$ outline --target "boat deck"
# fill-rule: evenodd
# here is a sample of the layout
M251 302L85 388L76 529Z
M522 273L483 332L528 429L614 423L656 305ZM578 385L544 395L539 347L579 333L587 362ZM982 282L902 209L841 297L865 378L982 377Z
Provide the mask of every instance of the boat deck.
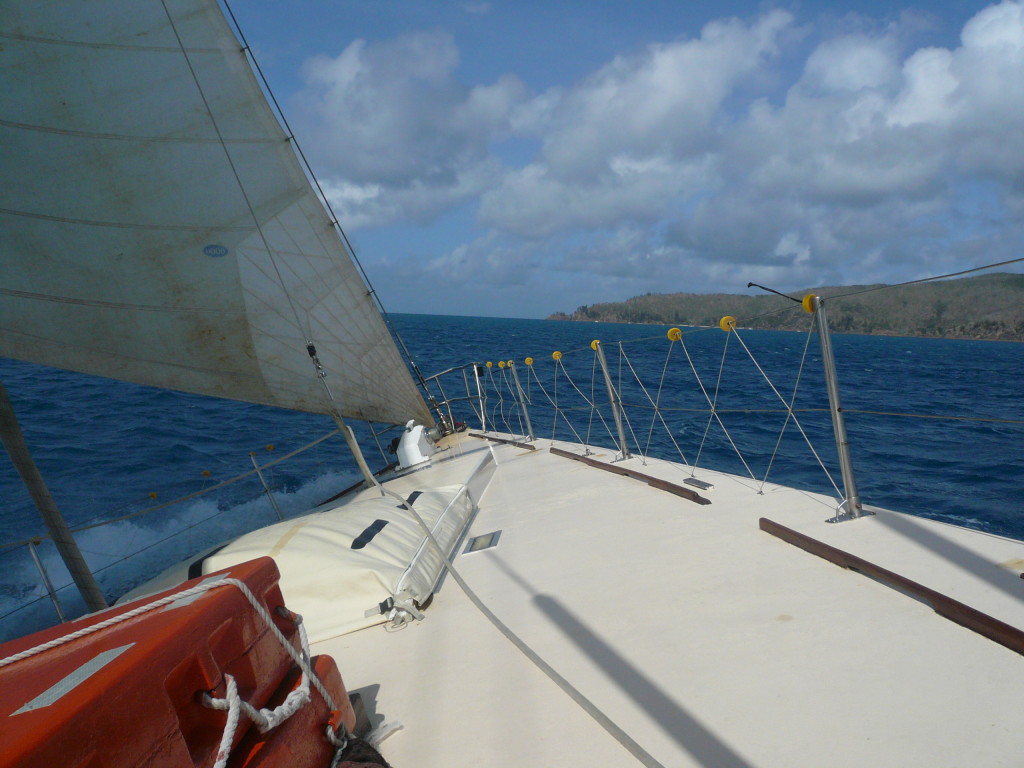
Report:
M497 547L454 556L455 569L496 621L492 621L450 575L445 577L423 620L394 631L378 626L314 644L313 652L334 655L350 690L360 690L375 719L403 724L380 748L395 768L414 766L778 766L1018 766L1024 743L1019 717L1024 665L1023 656L936 613L929 604L855 571L841 568L760 529L762 517L846 552L968 605L1017 630L1024 628L1024 543L884 511L860 520L828 525L835 502L823 496L769 485L700 469L695 476L714 484L704 505L552 453L549 441L539 440L534 451L457 434L432 468L393 479L387 485L405 497L423 484L465 483L485 452L493 452L496 467L467 536L502 531ZM635 458L617 464L678 483L690 473L677 464ZM580 446L554 444L579 454Z

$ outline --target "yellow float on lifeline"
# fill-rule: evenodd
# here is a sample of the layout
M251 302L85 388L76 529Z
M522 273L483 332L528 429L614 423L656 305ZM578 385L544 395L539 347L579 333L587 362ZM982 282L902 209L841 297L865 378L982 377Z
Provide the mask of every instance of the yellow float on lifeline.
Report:
M722 330L728 332L735 329L736 325L736 321L734 317L728 315L721 318L719 326Z
M667 332L667 336L669 340L674 341L679 341L682 337L682 333L681 329L673 327Z

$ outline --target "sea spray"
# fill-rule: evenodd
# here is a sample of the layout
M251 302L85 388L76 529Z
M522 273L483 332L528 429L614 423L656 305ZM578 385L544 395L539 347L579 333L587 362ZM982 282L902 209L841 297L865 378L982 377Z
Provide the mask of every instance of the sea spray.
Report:
M251 498L226 505L211 496L190 500L149 515L116 522L82 531L75 537L108 599L115 599L174 565L190 559L244 533L277 521L275 513L261 488L253 488L250 482ZM0 642L54 624L55 612L26 546L0 551L0 565L3 575L0 585ZM330 472L314 477L292 490L274 492L278 507L286 519L302 514L332 495L358 481L360 475L354 471ZM70 618L84 614L85 608L59 556L49 540L42 540L36 549L39 557L57 591L64 612Z

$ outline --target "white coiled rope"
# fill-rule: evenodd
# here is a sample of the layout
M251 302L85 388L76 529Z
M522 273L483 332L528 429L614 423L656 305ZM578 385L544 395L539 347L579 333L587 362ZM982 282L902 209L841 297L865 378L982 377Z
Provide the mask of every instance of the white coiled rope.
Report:
M257 709L239 697L237 690L237 684L232 675L225 674L226 693L223 699L215 699L205 692L202 703L209 708L228 712L228 717L220 744L214 768L222 768L227 764L241 712L253 721L261 733L266 733L284 722L311 701L310 688L310 674L303 670L298 687L292 690L281 704L272 710L264 708ZM297 616L303 659L308 660L309 656L308 639L301 618Z

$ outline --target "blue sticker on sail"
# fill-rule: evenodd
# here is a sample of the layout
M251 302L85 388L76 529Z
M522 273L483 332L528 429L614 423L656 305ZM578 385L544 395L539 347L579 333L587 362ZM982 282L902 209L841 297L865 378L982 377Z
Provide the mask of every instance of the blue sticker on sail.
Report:
M206 246L203 250L203 253L209 257L225 257L228 253L228 248L224 246L215 244L211 244Z

